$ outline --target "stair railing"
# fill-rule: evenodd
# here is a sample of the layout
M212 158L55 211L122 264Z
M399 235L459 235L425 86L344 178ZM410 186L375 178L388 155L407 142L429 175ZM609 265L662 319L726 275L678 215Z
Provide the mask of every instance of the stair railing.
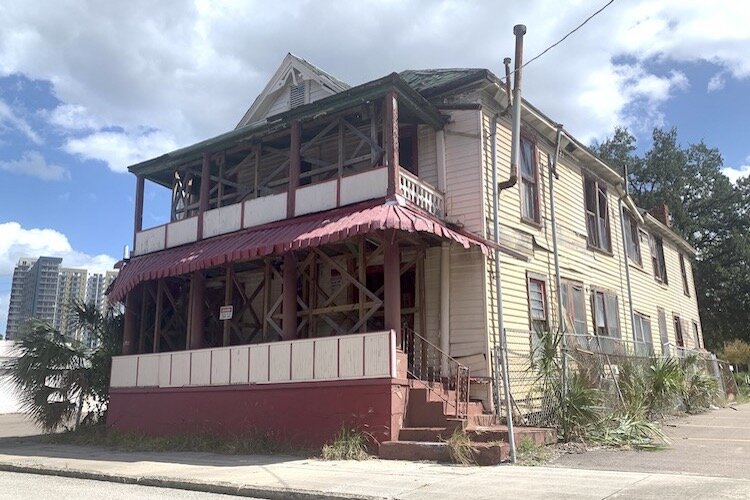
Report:
M435 394L446 403L446 408L449 413L453 407L455 417L463 419L467 418L470 387L470 377L469 368L463 365L413 330L407 327L402 327L401 346L402 351L406 353L408 358L407 373L412 378L422 381L429 391ZM435 391L432 384L440 384L445 390L441 393Z

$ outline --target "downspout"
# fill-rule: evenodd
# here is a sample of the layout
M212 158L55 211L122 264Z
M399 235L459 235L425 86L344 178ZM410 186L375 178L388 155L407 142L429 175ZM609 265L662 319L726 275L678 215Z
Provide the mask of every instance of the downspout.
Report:
M513 96L513 118L510 174L507 181L498 183L497 174L497 115L493 118L492 127L492 153L493 209L493 234L495 243L499 243L499 195L501 190L509 188L515 185L517 181L520 136L521 98L521 84L523 45L523 37L526 32L526 26L517 24L514 28L515 42L515 70ZM504 322L500 258L499 250L497 245L494 252L495 278L495 293L497 304L498 325L501 355L500 361L495 356L495 367L501 361L506 412L506 421L508 433L509 455L511 463L516 463L516 451L513 421L513 412L508 369L507 340Z
M565 318L563 313L561 275L560 270L556 218L554 182L558 177L558 173L557 168L558 164L563 126L558 123L555 144L554 162L550 165L548 156L549 180L549 192L553 249L555 272L555 284L557 292L558 328L561 335L562 373L562 393L564 397L567 393L568 381L567 338Z
M441 244L440 257L440 308L439 341L440 348L445 354L450 354L450 243L446 242ZM437 130L436 135L438 190L445 194L447 184L446 179L447 176L445 150L445 135L444 130ZM447 358L442 356L441 373L446 374L449 368Z
M629 310L631 325L631 331L634 344L637 348L637 339L635 333L634 316L631 279L629 267L629 260L628 249L625 226L624 224L623 199L629 195L628 182L627 180L628 174L627 166L624 166L624 175L625 179L624 186L624 193L618 200L618 204L621 222L621 234L623 245L623 251L625 268L626 282L628 297Z

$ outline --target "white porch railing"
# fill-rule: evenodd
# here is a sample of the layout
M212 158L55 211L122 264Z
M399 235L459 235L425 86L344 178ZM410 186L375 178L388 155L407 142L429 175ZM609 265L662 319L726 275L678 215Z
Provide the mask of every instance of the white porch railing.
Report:
M396 374L396 340L394 331L379 332L268 343L163 353L119 356L112 359L111 388L138 388L239 385L383 378L394 378Z
M423 182L417 177L405 170L400 169L399 183L401 194L405 199L413 203L424 210L440 218L444 216L445 198L443 193Z

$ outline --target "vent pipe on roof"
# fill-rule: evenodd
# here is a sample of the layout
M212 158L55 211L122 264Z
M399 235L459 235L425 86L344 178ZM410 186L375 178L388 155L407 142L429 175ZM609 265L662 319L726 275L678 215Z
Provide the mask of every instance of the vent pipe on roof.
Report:
M513 31L516 39L515 46L514 77L514 83L512 103L513 107L512 126L511 164L509 180L499 183L498 189L503 190L515 185L517 181L520 152L520 135L521 107L522 103L521 94L522 73L523 59L523 37L526 32L526 25L515 25Z
M511 58L507 57L503 61L505 69L505 87L506 95L508 103L505 109L501 114L506 115L512 106L512 101L510 73L510 68Z

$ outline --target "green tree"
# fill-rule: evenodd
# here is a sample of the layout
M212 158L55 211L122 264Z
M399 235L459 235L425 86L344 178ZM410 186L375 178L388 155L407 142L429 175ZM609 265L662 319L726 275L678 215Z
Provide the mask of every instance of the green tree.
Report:
M666 203L672 213L673 229L697 249L697 258L694 268L700 310L707 347L717 349L727 340L738 338L750 339L750 214L750 178L744 178L734 186L722 171L723 159L718 149L709 147L702 141L684 148L679 145L676 130L653 129L651 149L639 156L636 138L624 128L617 128L612 137L592 147L597 154L614 167L627 168L630 191L637 204L648 211Z
M108 399L109 380L112 356L120 353L122 334L122 317L118 314L102 315L95 306L81 303L72 304L79 330L91 336L95 347L91 348L77 340L66 337L47 323L33 320L27 324L17 346L20 356L12 361L9 368L19 393L23 409L46 431L52 431L74 422L76 427L80 424L84 402L91 401L96 406L92 418L103 415Z

